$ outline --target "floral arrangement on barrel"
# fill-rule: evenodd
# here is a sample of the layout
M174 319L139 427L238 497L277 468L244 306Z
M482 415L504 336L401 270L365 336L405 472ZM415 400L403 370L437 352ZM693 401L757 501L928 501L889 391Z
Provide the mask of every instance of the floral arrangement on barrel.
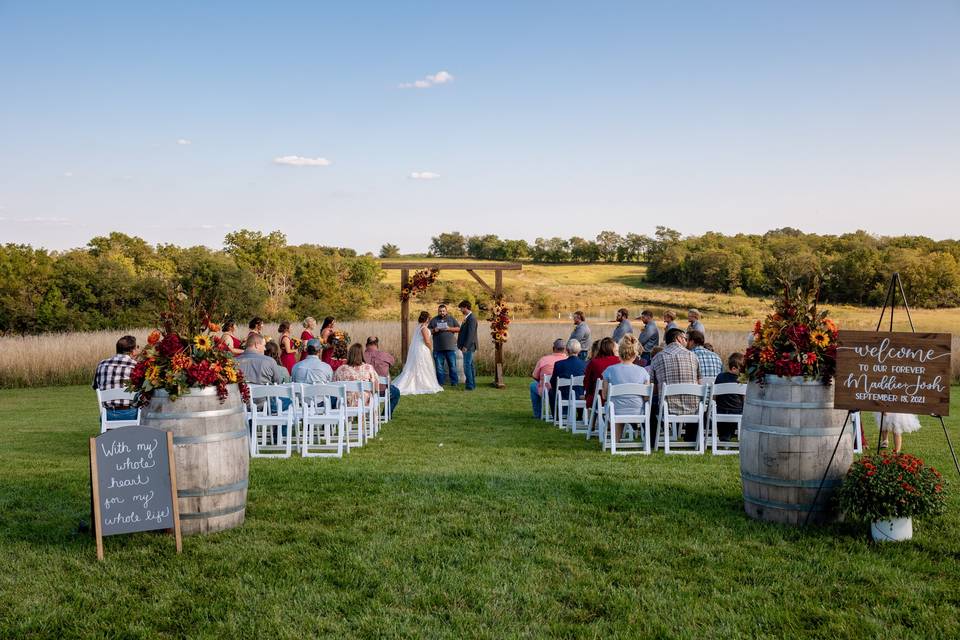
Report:
M763 385L766 375L820 379L825 385L830 383L836 370L837 340L839 329L836 323L828 317L828 312L817 310L819 288L815 283L807 289L793 288L788 284L784 284L784 293L774 304L774 311L762 321L757 321L753 330L753 341L745 353L745 370L747 378Z
M180 314L178 305L172 304L170 312L161 314L162 330L155 330L149 334L146 347L141 350L136 364L126 385L127 390L138 393L138 406L147 406L154 392L159 389L169 394L171 401L190 393L190 389L215 386L221 403L228 397L228 385L237 384L244 402L249 399L249 390L231 352L226 348L221 337L216 335L221 329L219 324L211 321L209 316L205 311L198 321Z
M945 483L940 472L917 457L909 454L884 453L880 455L864 455L852 465L835 496L839 509L853 520L872 523L874 538L879 540L896 539L908 539L912 534L912 522L903 522L914 517L940 515L946 509ZM896 535L898 524L906 529L906 535Z
M509 332L508 328L511 321L509 307L504 303L502 299L497 299L489 317L491 336L495 344L503 344L508 340Z
M435 282L439 275L439 269L435 268L428 268L417 271L408 278L401 288L400 297L402 301L408 300L411 296L416 295L426 290Z

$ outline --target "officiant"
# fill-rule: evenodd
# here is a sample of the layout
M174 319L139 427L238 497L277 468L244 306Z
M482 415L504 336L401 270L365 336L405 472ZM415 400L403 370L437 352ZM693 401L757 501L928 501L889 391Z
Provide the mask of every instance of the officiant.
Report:
M448 374L451 385L456 386L459 381L457 367L457 331L460 325L456 319L449 314L446 304L439 304L438 313L427 325L433 336L433 353L438 383L443 386Z

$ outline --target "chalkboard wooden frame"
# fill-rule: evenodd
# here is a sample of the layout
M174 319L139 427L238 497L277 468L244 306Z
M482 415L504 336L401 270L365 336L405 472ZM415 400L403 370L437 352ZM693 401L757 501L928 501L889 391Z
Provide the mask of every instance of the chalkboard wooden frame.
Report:
M98 561L104 560L103 532L102 528L97 450L97 437L89 438L92 506L93 512L92 516L93 528L96 544L96 553ZM182 553L182 541L177 491L176 467L174 455L173 434L167 430L166 435L166 446L172 510L173 528L165 530L174 534L177 554ZM122 427L118 429L134 429L139 427Z

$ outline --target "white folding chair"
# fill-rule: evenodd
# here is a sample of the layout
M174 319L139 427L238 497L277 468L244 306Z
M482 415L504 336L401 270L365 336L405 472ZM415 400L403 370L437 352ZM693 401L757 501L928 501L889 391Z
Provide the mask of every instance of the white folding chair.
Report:
M251 431L250 452L251 457L276 458L287 458L291 456L295 409L294 404L296 397L291 385L250 385L250 398L249 402Z
M346 426L345 437L349 448L362 447L365 442L366 421L365 416L368 410L363 398L363 387L361 381L343 381L335 383L344 388L346 395L354 394L357 399L355 403L346 402L344 409L346 420Z
M708 424L710 432L712 454L717 455L735 455L739 453L739 432L742 416L741 414L722 414L718 413L716 398L722 395L736 395L745 396L747 385L736 383L721 383L712 385L709 403ZM736 432L738 436L738 441L719 441L718 423L737 423Z
M567 430L567 417L569 406L570 390L572 387L570 378L557 378L556 387L553 391L555 395L554 412L553 419L554 425L563 430Z
M602 450L609 448L612 455L636 454L651 454L650 423L652 384L627 383L608 386L605 406L607 434L602 443ZM642 402L642 409L640 413L627 414L629 413L618 414L613 398L626 396L639 397ZM617 425L624 425L620 438L617 437Z
M379 384L371 381L361 381L361 387L363 391L360 397L360 401L364 404L365 408L364 422L365 426L364 437L365 441L378 435L379 429Z
M665 454L675 453L692 454L703 454L705 450L704 421L704 398L707 389L705 385L695 384L669 384L664 386L660 401L660 421L654 441L654 450L663 444ZM671 412L669 406L669 398L676 396L696 396L697 406L695 413L678 415ZM681 430L684 425L697 425L697 436L693 442L681 440Z
M101 433L117 428L129 426L138 426L140 422L141 413L138 407L136 419L130 420L107 420L107 413L108 410L104 403L116 401L128 401L133 408L136 397L136 393L127 391L122 388L114 388L105 390L96 389L98 403L100 410Z
M301 411L303 430L300 440L301 457L342 457L345 446L346 418L346 399L344 387L330 384L303 384L301 391ZM349 452L348 442L345 449Z
M380 411L381 424L385 424L389 422L391 418L390 397L390 393L391 377L389 375L378 377L380 387L384 388L383 392L378 390L377 399Z
M549 386L550 375L542 373L540 383L541 418L545 422L549 422L553 420L550 407L549 398L550 389Z
M603 378L597 378L592 401L587 418L587 426L586 437L588 440L595 436L602 440L602 428L604 409L602 396Z
M581 399L576 397L575 387L579 387L583 388L584 382L584 376L572 376L569 393L568 416L570 423L570 432L573 434L585 434L589 432L588 423L588 415L585 397ZM579 409L581 418L577 418Z
M854 441L853 445L855 454L863 454L863 445L861 417L861 413L857 411L851 413L850 418L853 428L853 433Z

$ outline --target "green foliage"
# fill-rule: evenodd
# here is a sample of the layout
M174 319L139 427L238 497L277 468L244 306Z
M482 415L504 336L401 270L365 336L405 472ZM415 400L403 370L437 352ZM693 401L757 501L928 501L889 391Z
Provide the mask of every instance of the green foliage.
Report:
M381 248L379 254L379 258L394 258L400 256L400 251L398 246L391 243L385 243Z
M945 481L937 470L914 455L884 453L880 455L864 455L852 465L835 496L840 509L850 518L867 522L896 518L941 515L946 507Z
M466 255L466 238L459 232L450 232L448 233L442 233L431 239L431 244L429 250L430 256L445 257L462 257Z

